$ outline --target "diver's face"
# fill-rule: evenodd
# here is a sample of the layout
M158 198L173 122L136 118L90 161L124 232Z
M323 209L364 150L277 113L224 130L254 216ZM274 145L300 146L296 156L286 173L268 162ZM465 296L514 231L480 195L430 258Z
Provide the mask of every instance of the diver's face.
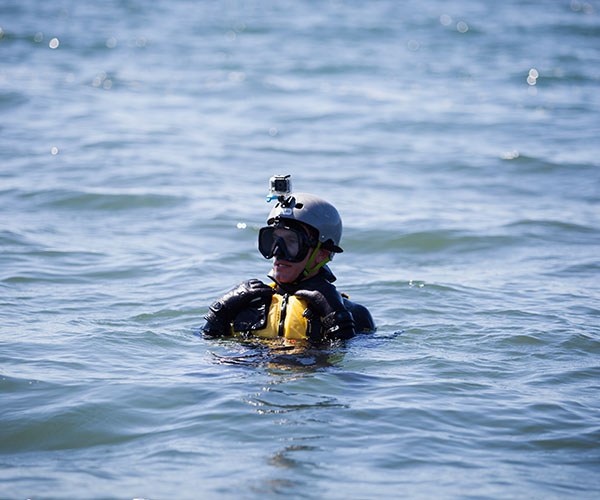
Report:
M273 257L273 274L275 279L281 283L290 283L295 281L304 270L309 259L313 249L301 248L303 239L299 235L299 231L283 228L276 228L273 232L273 238L282 242L286 250ZM294 257L301 252L306 254L302 261L294 262L285 259Z
M287 261L282 255L273 257L273 276L275 280L281 283L291 283L297 280L307 279L313 277L319 272L318 269L314 271L305 277L300 276L304 271L309 260L315 249L311 247L307 251L306 255L300 262L293 262ZM274 231L275 236L283 238L289 251L293 254L298 250L294 245L294 238L289 238L290 235L285 232L289 230L279 228ZM331 251L319 248L310 267L315 266L330 257Z

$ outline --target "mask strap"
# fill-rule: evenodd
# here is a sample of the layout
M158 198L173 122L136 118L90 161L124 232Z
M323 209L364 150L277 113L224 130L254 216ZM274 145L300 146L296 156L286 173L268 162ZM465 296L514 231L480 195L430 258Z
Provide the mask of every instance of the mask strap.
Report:
M318 264L312 268L310 267L315 258L317 253L321 246L321 242L319 241L306 264L305 268L302 273L302 276L306 277L308 276L328 263L332 258L328 257Z

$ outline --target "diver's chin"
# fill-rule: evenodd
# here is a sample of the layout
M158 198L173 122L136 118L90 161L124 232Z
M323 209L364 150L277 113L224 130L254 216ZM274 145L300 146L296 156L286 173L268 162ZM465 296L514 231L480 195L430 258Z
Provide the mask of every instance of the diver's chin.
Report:
M281 283L291 283L299 276L298 264L278 259L276 259L273 264L273 275L276 280Z

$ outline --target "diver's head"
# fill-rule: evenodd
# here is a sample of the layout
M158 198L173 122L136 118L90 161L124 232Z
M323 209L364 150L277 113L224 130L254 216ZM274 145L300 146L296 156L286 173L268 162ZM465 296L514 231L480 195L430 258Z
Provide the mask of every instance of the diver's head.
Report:
M281 197L269 215L267 222L268 226L262 228L259 233L259 250L266 259L275 258L273 269L276 280L283 283L291 283L313 276L324 265L332 259L334 253L338 253L344 251L339 247L342 231L342 223L339 214L333 205L322 199L310 194L298 193L287 197Z

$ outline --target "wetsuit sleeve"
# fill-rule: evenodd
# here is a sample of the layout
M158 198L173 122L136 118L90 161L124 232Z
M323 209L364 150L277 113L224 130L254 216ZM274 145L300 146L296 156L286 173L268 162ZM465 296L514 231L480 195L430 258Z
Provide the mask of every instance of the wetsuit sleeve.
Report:
M344 299L344 306L352 313L354 320L356 333L368 333L376 331L376 326L371 314L365 306L352 302L348 299Z

